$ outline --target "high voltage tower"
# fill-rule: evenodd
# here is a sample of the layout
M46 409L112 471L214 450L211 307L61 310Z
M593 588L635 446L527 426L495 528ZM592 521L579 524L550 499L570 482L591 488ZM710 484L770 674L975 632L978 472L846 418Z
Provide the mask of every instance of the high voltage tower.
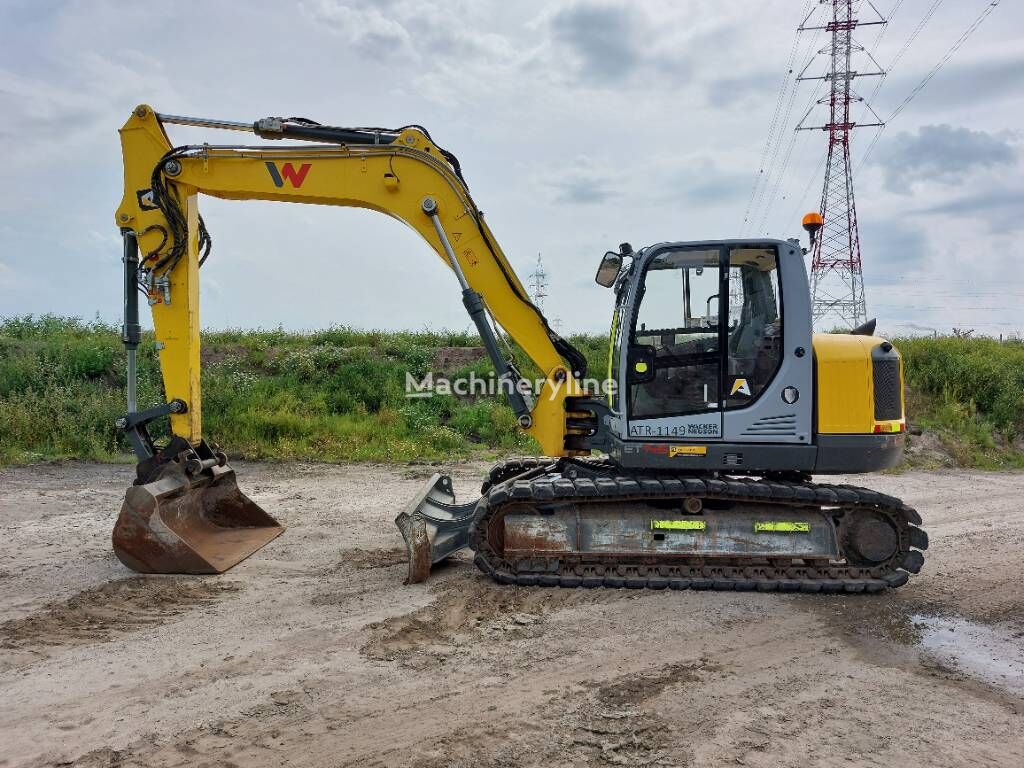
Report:
M534 270L529 276L529 289L533 303L543 312L545 300L548 295L547 279L547 275L542 262L541 254L538 252L536 266Z
M810 61L796 81L824 80L829 92L815 103L829 106L829 120L821 125L808 126L804 124L813 110L813 106L799 123L796 130L821 130L829 133L825 176L820 205L823 225L814 242L811 268L812 314L815 325L822 327L856 327L867 320L860 246L850 154L850 134L856 127L883 126L882 121L865 101L866 106L877 121L868 123L854 121L851 117L851 104L865 100L853 91L853 81L859 77L884 75L884 71L866 49L854 40L853 33L859 27L887 24L870 0L866 3L877 16L877 20L862 21L855 17L855 6L861 6L860 0L819 0L818 5L829 7L830 16L824 24L808 25L816 10L810 12L797 31L823 30L830 34L830 43L817 52L829 60L828 72L819 76L806 76ZM870 64L868 71L858 71L854 66L855 57Z
M548 296L548 278L547 273L543 265L541 254L538 252L536 266L529 276L529 291L533 302L543 314L544 310L545 301ZM551 327L557 332L561 331L563 323L560 318L555 317L550 320Z

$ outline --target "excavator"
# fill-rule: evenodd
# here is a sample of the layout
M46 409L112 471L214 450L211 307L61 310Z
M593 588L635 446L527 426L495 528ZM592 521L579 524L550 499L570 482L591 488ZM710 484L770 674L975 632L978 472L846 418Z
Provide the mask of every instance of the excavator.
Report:
M902 586L921 569L928 542L919 513L893 496L844 483L813 482L812 475L868 473L894 466L902 455L906 426L901 355L868 326L849 333L813 334L807 274L800 241L765 238L662 242L636 250L626 243L602 256L595 280L613 296L606 391L591 387L585 357L552 327L524 289L470 193L460 162L422 127L336 127L293 116L236 122L162 114L140 104L121 129L125 194L114 215L123 239L127 412L117 420L138 458L135 483L128 490L111 538L120 562L139 572L205 574L228 570L282 533L284 527L242 492L226 455L202 430L198 273L211 252L212 239L199 209L199 197L358 207L384 213L415 229L451 272L520 427L535 440L544 456L505 460L489 471L479 498L458 504L449 475L434 474L395 519L408 547L408 583L425 581L434 565L468 547L478 568L503 585L874 593ZM135 384L141 296L150 304L166 402L139 411ZM264 143L173 145L165 131L169 124L253 134ZM501 344L508 335L543 374L540 390L526 385L518 364ZM148 426L169 418L170 439L154 440ZM813 241L822 220L811 213L803 221Z

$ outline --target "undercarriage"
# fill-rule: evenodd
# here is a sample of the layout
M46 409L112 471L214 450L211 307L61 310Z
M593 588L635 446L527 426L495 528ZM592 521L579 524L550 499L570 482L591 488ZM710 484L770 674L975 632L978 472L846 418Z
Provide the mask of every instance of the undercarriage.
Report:
M901 586L921 568L928 541L917 512L894 497L856 486L814 483L800 475L741 476L718 473L691 475L628 471L604 459L534 458L503 462L492 469L478 501L456 505L450 479L437 474L397 521L410 548L410 582L424 579L432 565L468 545L474 550L476 565L499 583L527 586L602 587L830 592L876 592Z

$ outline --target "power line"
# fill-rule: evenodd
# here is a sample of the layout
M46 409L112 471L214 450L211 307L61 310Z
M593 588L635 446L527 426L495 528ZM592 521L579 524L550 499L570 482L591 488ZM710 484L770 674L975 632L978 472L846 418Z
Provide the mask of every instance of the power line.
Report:
M890 73L907 52L913 43L941 5L944 0L933 0L932 4L925 13L921 20L909 36L887 67L886 71ZM875 90L872 95L872 98L881 87L884 77L876 86Z
M782 166L776 173L775 168L775 161L783 142L781 138L776 146L762 190L762 194L755 209L755 213L759 209L773 177L775 183L765 205L763 214L755 231L763 229L764 223L773 204L779 186L782 180L789 161L796 138L796 132L793 131L783 157ZM788 124L797 92L797 85L795 81L786 115L786 123Z
M800 209L804 200L806 200L809 191L815 179L819 178L820 173L827 159L828 153L826 151L821 154L819 161L810 176L801 194L797 199L797 205L789 219L794 221L800 213Z
M886 24L881 26L878 34L875 39L871 44L870 53L874 53L882 39L888 30L890 25ZM886 17L890 23L903 3L904 0L897 0L897 1ZM875 9L876 13L879 13L876 7Z
M752 219L760 207L772 178L775 177L775 184L768 198L768 204L754 232L759 232L763 230L778 191L785 178L785 173L796 142L797 134L794 130L783 156L783 165L775 174L775 160L782 145L781 134L766 175L762 192L751 214ZM810 113L817 102L826 80L821 79L814 88L804 108L800 113L802 116L798 124L803 122ZM798 91L799 76L793 82L793 87L785 118L783 123L788 125ZM818 54L812 53L807 63L801 70L801 75L807 70ZM808 50L813 51L815 41L820 33L819 29L811 40Z
M782 184L786 178L785 173L788 167L799 133L794 129L791 133L790 140L785 153L782 166L776 176L776 181L760 222L757 231L763 230L774 204L775 199ZM816 85L813 91L801 122L810 112L817 100L820 91L824 85L824 79ZM796 91L794 86L794 96Z
M892 120L901 113L917 94L921 92L935 75L952 57L974 32L994 10L999 4L1001 0L993 0L989 4L950 48L946 53L904 100L889 117L887 122Z
M881 25L879 32L872 44L868 52L872 57L877 49L882 39L890 28L892 20L902 5L905 0L897 0L887 18L890 23ZM877 95L888 74L891 70L894 62L890 62L890 66L886 68L875 87L872 91L866 102L871 102ZM865 107L861 112L860 118L862 121L867 112L867 103L865 103ZM874 10L878 13L877 9Z
M927 85L938 72L962 46L999 4L1001 0L992 0L990 2L932 68L912 90L888 118L884 121L887 125L904 110L909 104ZM857 167L858 171L864 164L877 143L884 129L884 124L878 131L859 162Z
M905 54L935 13L944 0L933 0L932 5L926 10L924 15L915 27L891 61L868 97L868 101L873 101L883 86L888 75ZM866 158L876 144L885 128L884 124L879 127L861 158L856 168L855 175L863 165ZM874 45L879 42L888 25L884 25ZM891 13L895 13L902 4L904 0L899 0ZM866 106L861 115L862 119L867 110Z
M775 136L775 132L781 108L790 84L790 80L800 39L799 30L794 33L793 44L786 65L786 71L780 85L776 102L765 143L758 165L759 170L755 178L744 214L743 223L747 223L755 197L764 175L764 166ZM814 0L807 0L801 11L801 18L808 16L808 10Z

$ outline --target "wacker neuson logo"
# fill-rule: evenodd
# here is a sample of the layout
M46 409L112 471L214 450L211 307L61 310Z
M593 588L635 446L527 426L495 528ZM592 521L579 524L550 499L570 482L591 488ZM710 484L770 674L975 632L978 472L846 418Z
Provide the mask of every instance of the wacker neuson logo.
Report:
M515 380L510 377L479 376L472 372L467 376L452 379L444 376L436 376L430 371L420 380L407 371L405 382L406 397L411 399L428 398L436 396L481 397L508 395L517 390L522 394L537 397L543 390L550 399L554 399L563 384L547 382L544 378L531 381L524 379ZM586 391L606 396L614 392L614 381L608 380L587 379L577 382Z
M286 180L290 183L293 188L300 188L304 182L307 174L311 167L311 163L302 163L297 170L290 161L283 163L279 169L277 164L271 161L266 161L265 165L276 188L280 188L284 186Z

